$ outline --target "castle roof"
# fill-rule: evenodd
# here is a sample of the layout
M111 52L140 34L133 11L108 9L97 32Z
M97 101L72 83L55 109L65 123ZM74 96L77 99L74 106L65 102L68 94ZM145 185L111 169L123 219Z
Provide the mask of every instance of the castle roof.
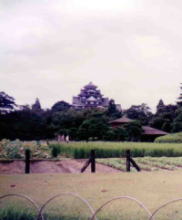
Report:
M91 82L88 82L90 83L86 85L83 87L93 89L97 88L98 87Z
M95 99L93 96L90 97L86 100L91 101L96 101L96 97Z

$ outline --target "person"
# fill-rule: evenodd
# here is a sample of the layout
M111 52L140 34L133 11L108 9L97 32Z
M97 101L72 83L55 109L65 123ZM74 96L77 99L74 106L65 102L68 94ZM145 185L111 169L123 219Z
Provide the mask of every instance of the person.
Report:
M68 134L65 138L65 140L68 144L69 142L69 136Z

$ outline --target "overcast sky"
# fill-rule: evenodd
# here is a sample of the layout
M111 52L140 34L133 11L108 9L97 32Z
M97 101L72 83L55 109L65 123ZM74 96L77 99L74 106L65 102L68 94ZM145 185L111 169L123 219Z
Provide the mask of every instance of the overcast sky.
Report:
M180 91L179 87L182 80L182 0L177 0L55 0L0 0L0 90L14 97L18 104L32 104L37 96L44 108L50 107L57 101L63 100L72 103L72 96L77 95L82 87L91 81L98 86L104 96L112 98L125 109L134 104L146 103L154 110L158 102L162 98L166 104L175 103Z

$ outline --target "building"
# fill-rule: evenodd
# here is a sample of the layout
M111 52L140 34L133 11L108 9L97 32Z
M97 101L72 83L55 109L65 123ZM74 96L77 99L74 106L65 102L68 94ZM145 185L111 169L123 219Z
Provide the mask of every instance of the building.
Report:
M143 130L141 137L141 141L152 142L158 137L161 136L167 135L168 133L158 129L153 128L149 126L142 126L142 130ZM114 128L116 128L132 122L133 121L135 120L133 120L128 118L124 116L120 118L109 122L110 125Z
M98 88L96 88L98 87L91 82L90 83L84 86L81 90L78 96L74 96L73 98L72 105L75 109L95 108L107 108L109 104L109 99L104 97L103 96L100 91Z

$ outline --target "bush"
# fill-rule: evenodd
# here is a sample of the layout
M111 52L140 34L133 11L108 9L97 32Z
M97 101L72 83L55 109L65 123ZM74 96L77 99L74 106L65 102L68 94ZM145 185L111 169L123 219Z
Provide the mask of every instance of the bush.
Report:
M0 142L0 153L1 157L2 157L10 159L19 159L23 157L24 156L24 152L22 144L22 142L18 140L18 139L14 141L11 141L4 139Z
M169 134L161 137L156 138L155 141L157 143L182 143L182 132L178 132L178 133Z
M60 145L53 145L51 151L52 158L53 157L57 157L61 152L61 150Z

